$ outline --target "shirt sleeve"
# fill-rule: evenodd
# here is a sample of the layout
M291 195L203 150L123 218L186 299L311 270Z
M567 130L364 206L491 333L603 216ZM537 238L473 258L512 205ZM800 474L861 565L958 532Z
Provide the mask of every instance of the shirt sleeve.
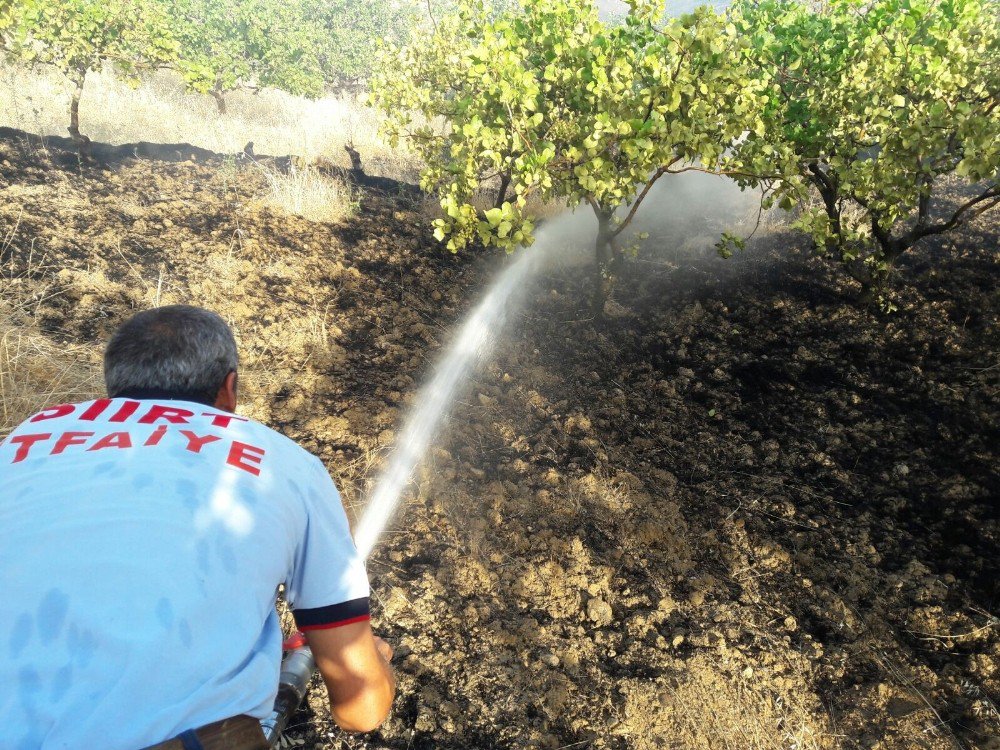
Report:
M286 585L286 595L298 628L303 631L333 628L369 619L369 585L364 562L357 552L338 490L321 462L313 457L313 465L305 493L306 521L305 532L297 547L292 570Z

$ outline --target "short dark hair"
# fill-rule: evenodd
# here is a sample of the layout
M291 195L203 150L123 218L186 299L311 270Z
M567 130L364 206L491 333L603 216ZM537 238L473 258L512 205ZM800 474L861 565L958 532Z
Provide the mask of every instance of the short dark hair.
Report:
M237 370L238 358L236 343L230 328L218 314L205 309L188 305L171 305L139 312L123 323L109 341L104 354L104 374L109 398L133 392L154 392L203 403L212 404L227 375Z

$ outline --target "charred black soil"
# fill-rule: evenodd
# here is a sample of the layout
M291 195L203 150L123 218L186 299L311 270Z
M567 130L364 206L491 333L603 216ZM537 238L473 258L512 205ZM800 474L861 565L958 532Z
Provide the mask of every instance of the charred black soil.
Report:
M339 734L325 714L319 685L292 736L314 748L1000 748L999 562L1000 300L996 216L957 235L918 248L899 271L899 311L887 316L855 302L855 291L828 262L811 256L802 237L775 230L733 261L656 245L644 250L617 286L618 316L605 321L589 320L589 268L567 266L542 278L487 367L470 383L396 519L370 561L376 628L396 645L400 691L394 714L379 733L358 738ZM247 371L247 410L324 458L355 517L412 399L450 331L489 282L499 260L478 254L448 256L430 240L412 193L366 191L356 216L335 225L276 215L256 205L260 176L233 164L120 160L113 166L89 164L12 136L0 141L0 292L20 324L34 324L55 341L92 343L94 359L110 330L133 310L159 302L188 302L218 309L237 330Z

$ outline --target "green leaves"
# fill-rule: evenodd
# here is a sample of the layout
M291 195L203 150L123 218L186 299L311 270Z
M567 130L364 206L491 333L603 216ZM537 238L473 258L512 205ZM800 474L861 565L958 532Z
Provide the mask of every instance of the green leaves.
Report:
M91 70L97 70L112 61L119 72L127 76L134 75L136 71L170 61L176 52L176 41L170 29L168 19L156 3L138 3L125 0L21 0L11 5L0 24L8 25L8 49L14 56L31 61L52 64L75 79Z
M422 188L439 196L445 217L435 223L435 235L455 251L474 241L511 250L530 241L529 198L588 205L604 217L632 202L651 179L687 165L733 174L743 187L763 187L765 207L800 208L795 224L825 250L873 278L885 278L895 258L922 237L951 229L992 204L1000 163L1000 23L997 0L834 0L817 5L803 0L738 0L723 16L705 7L679 19L665 19L663 2L634 0L624 23L611 26L599 20L593 3L582 0L522 0L520 14L490 12L481 2L459 0L454 14L440 17L435 32L382 48L372 81L372 102L386 112L389 140L408 145L425 159ZM951 173L981 184L965 208L931 211L932 197L941 178ZM726 255L743 246L739 237L726 235L718 247ZM491 200L502 179L505 196Z
M456 249L474 240L509 250L531 241L532 228L526 212L530 197L576 205L584 201L606 213L629 203L661 167L700 159L704 168L712 169L756 119L763 87L748 77L749 63L736 52L742 44L723 17L709 10L663 23L663 2L635 3L627 24L611 26L599 20L594 3L583 0L523 0L520 14L490 15L479 2L459 2L457 14L439 18L436 33L402 46L388 45L381 54L372 81L372 101L387 113L387 134L414 149L428 165L422 175L422 187L440 196L447 218L435 228ZM495 190L501 175L510 175L507 195L515 195L499 209L475 210L483 191Z
M0 35L3 35L11 26L14 21L13 12L14 0L0 0ZM0 36L0 49L6 46L4 37Z
M501 208L493 208L485 212L485 216L491 229L498 227L501 222L503 215Z
M795 0L739 0L730 11L741 37L753 40L747 53L755 79L769 84L761 121L726 159L727 167L752 176L742 182L774 190L782 207L804 206L796 224L811 235L820 249L833 251L871 282L884 281L897 257L921 238L953 228L989 203L989 183L997 181L1000 164L1000 23L997 0L874 0L861 6L854 0L831 0L818 6ZM983 197L962 213L939 204L932 212L930 199L943 177L953 173L983 184L972 193Z
M100 68L112 61L119 72L129 77L145 67L175 65L189 88L202 92L224 92L244 85L276 87L298 95L320 96L328 85L365 78L380 38L399 39L411 15L388 0L359 3L346 0L75 0L0 0L0 30L9 51L25 60L50 63L73 75Z
M146 0L161 4L171 19L173 32L179 40L177 65L190 89L204 93L212 91L220 93L248 85L280 88L294 94L318 96L324 92L324 72L317 41L323 20L312 15L314 2L286 3L275 0Z

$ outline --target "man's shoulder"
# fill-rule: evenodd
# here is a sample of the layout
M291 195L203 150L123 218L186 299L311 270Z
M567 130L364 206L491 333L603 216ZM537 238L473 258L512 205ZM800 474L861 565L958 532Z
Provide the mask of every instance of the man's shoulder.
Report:
M288 475L318 476L325 468L320 460L294 440L264 424L249 417L187 401L151 399L104 398L86 402L62 404L46 408L21 423L0 444L0 448L13 453L12 461L16 463L29 458L78 453L97 458L120 453L109 449L155 449L160 456L187 455L163 450L179 446L188 452L208 457L221 451L227 463L257 476L263 468L264 458L273 469Z

